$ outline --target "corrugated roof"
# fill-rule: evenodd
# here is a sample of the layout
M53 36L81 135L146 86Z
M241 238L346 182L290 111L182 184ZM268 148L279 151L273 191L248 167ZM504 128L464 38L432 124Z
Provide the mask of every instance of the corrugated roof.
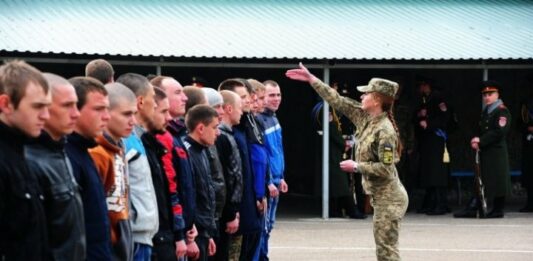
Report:
M252 1L241 0L151 1L115 1L111 0L69 1L3 0L0 4L0 50L10 51L56 53L196 57L281 58L374 59L533 59L533 2L524 0L497 1L493 0L467 1L394 0L384 1L308 0L278 1L274 0Z

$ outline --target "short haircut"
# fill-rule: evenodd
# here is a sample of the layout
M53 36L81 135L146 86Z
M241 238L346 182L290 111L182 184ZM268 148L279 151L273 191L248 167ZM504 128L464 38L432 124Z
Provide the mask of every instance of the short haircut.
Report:
M150 80L150 82L154 87L158 87L162 89L164 89L162 85L163 80L165 79L169 79L172 77L164 76L156 76Z
M158 76L154 74L148 74L147 73L146 78L150 81Z
M92 77L97 79L103 83L105 84L110 82L114 75L114 71L112 66L110 63L103 59L96 59L91 61L86 65L85 72L85 76Z
M192 86L184 86L183 91L187 97L188 99L185 106L185 110L187 111L194 106L200 104L205 104L207 101L205 96L203 92L200 87Z
M151 85L147 78L144 76L139 74L133 73L124 73L115 81L123 84L131 90L133 91L133 92L137 97L142 96L146 96L149 90Z
M208 105L199 104L192 107L187 113L185 119L185 123L188 131L191 133L195 130L197 126L201 123L207 126L212 122L214 118L218 118L218 113L213 108ZM199 87L194 87L197 88Z
M263 82L263 85L268 86L266 85L276 86L274 87L279 87L279 85L276 81L272 80L267 80Z
M110 109L114 109L118 105L120 101L124 100L127 102L132 103L136 103L136 97L134 93L128 88L122 84L117 82L113 82L115 83L109 83L105 85L105 88L108 94L109 101L110 105Z
M13 60L11 61L6 61L0 68L0 95L7 94L14 105L15 109L18 108L19 103L26 93L26 89L30 83L38 85L43 89L45 93L49 93L49 86L46 80L40 71L34 67L21 60Z
M235 88L240 87L246 87L245 83L240 80L236 78L230 78L232 79L227 79L223 81L219 84L218 89L220 91L224 90L235 91Z
M223 105L230 105L234 106L236 102L236 97L239 97L235 92L227 90L222 90L224 91L220 91L220 93L223 99Z
M67 80L64 78L58 75L51 73L46 72L41 74L43 75L49 85L51 91L53 96L55 90L58 86L65 85L71 85L71 83Z
M106 96L108 95L107 91L102 83L98 80L91 77L87 77L80 76L69 79L69 81L75 88L78 99L77 107L80 111L87 102L87 97L89 93L94 92L100 93Z
M154 88L155 94L154 98L157 104L159 104L160 101L168 97L167 96L165 92L165 91L158 87L156 87Z
M263 91L263 93L266 89L265 85L258 81L254 79L248 79L247 81L249 82L252 87L252 92L255 93Z

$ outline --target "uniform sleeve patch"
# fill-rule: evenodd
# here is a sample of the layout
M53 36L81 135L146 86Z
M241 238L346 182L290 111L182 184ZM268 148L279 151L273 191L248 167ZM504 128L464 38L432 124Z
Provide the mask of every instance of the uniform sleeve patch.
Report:
M384 164L392 164L393 162L393 149L392 145L388 144L385 144L383 150L383 156L382 160Z
M505 127L507 123L507 117L502 117L504 116L500 117L499 116L499 120L498 123L500 127Z
M439 104L439 106L440 110L444 112L448 111L447 110L447 106L446 103L442 102Z

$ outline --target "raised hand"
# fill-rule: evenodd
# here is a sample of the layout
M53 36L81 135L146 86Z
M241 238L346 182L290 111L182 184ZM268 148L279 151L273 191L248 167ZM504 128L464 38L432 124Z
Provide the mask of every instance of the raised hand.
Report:
M314 75L310 73L308 69L300 62L299 65L299 69L293 69L289 70L284 74L289 78L295 80L297 80L311 83L317 80L317 79Z

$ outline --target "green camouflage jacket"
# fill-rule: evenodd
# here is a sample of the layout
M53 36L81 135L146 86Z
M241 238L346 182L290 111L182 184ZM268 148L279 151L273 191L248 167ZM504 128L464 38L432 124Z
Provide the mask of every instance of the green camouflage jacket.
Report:
M363 178L363 186L367 194L373 195L374 200L393 200L399 197L395 194L400 193L401 182L399 182L398 175L395 165L399 160L399 156L396 149L398 137L391 122L388 118L386 112L372 118L365 112L361 108L361 103L350 98L341 96L332 88L320 81L317 81L311 85L319 95L335 109L343 114L348 118L356 125L357 129L355 134L358 142L356 150L355 160L358 165L357 167Z

